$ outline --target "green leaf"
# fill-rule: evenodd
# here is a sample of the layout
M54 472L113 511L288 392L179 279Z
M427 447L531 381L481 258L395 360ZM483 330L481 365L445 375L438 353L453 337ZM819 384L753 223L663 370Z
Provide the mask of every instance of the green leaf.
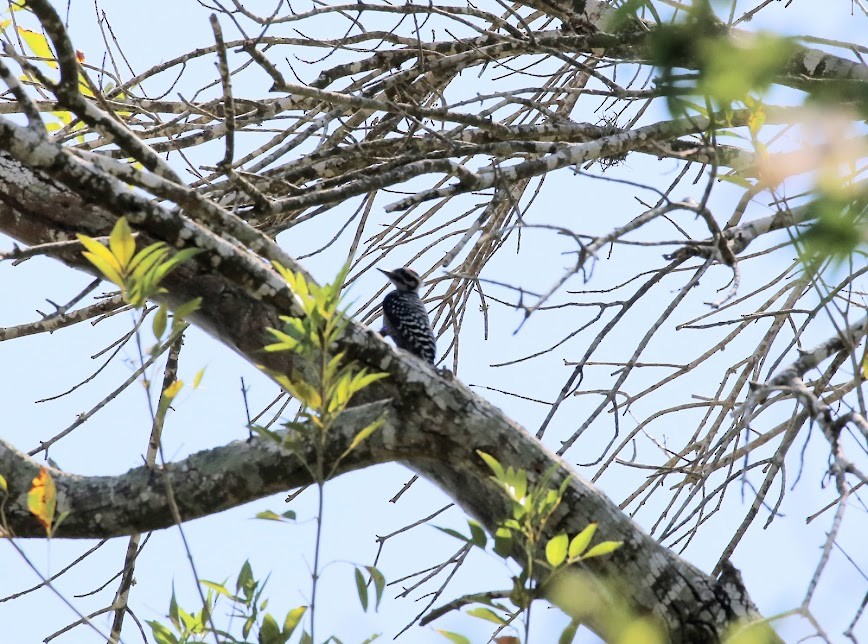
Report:
M448 535L460 540L464 542L468 542L471 540L459 532L453 529L436 526L432 526L435 528L443 532Z
M588 547L592 539L597 528L598 523L591 523L570 541L568 554L570 559L574 559L583 553Z
M761 103L757 103L752 109L748 120L748 130L753 138L757 138L761 129L765 124L767 119L767 115L763 105Z
M442 635L454 644L471 644L470 640L464 636L456 633L438 629L436 632Z
M170 600L169 611L168 615L172 623L176 629L181 630L181 625L179 615L179 607L177 603L174 587L172 589L172 594Z
M308 284L303 274L299 272L294 274L294 283L289 284L293 291L295 293L300 297L304 305L305 312L309 314L311 311L309 307L313 303L308 286Z
M471 536L470 542L477 547L484 549L487 543L487 534L481 525L477 522L473 520L468 520L468 524L470 528Z
M151 244L135 254L127 267L128 274L132 274L139 270L143 274L149 270L154 265L160 261L169 253L168 245L163 242L156 242Z
M205 251L201 248L185 248L177 251L173 256L170 261L173 267L189 260Z
M175 308L173 312L175 319L183 319L199 309L201 305L202 299L201 297L195 297Z
M527 491L527 478L525 470L515 470L509 466L502 481L506 491L513 500L522 503L526 503Z
M563 630L558 639L558 644L571 644L574 640L579 626L579 622L574 620Z
M313 644L312 639L310 635L307 631L303 631L303 632L300 639L299 644Z
M290 380L287 376L277 375L275 379L285 390L307 407L315 410L321 408L322 403L319 392L313 386L302 380Z
M290 279L294 280L294 276L291 271L275 260L272 260L272 265L286 282L289 283Z
M805 244L806 251L809 256L819 255L822 259L830 257L839 262L846 261L859 246L868 240L868 226L865 222L865 213L868 206L868 191L855 195L824 193L808 205L808 216L817 219L815 223L799 236L799 241Z
M8 493L8 487L7 482L4 476L0 475L0 488L4 493Z
M146 621L151 628L154 638L157 644L178 644L178 640L166 626L155 620Z
M285 639L277 622L271 614L266 613L259 628L258 639L259 644L284 644L288 638Z
M368 374L363 371L361 371L353 378L350 389L350 395L352 395L367 387L374 382L387 378L390 374L383 372L377 372Z
M546 545L545 551L547 560L550 565L555 568L561 565L566 559L569 540L567 534L561 533L550 539Z
M200 621L195 617L179 606L177 611L183 628L183 632L195 632L198 625L200 625Z
M64 510L57 515L54 522L52 530L52 534L56 534L59 528L66 518L71 514L72 510Z
M125 217L120 217L115 224L109 238L109 248L122 268L126 268L133 256L135 251L135 241L131 230Z
M374 566L365 566L371 576L374 583L376 599L375 606L375 610L378 610L381 599L385 589L386 581L385 577L379 569Z
M480 450L476 450L477 453L489 467L492 471L496 479L502 481L504 478L504 471L502 466L495 458Z
M359 568L354 568L354 575L356 586L358 596L364 612L367 611L368 605L368 596L366 583L363 574Z
M289 611L285 619L283 627L283 633L287 638L292 635L292 634L302 619L307 609L307 606L299 606Z
M358 432L354 437L350 445L347 449L347 453L355 449L358 445L372 434L385 423L385 418L378 418Z
M758 620L748 624L743 618L731 626L725 640L725 644L773 644L781 641L770 624L765 620ZM667 640L659 623L647 617L633 620L620 638L619 644L665 644ZM857 641L851 636L851 641Z
M339 409L342 410L349 401L350 395L350 388L352 377L350 373L345 373L341 375L336 384L329 393L328 408L328 412L331 413Z
M295 519L295 512L290 511L280 514L270 510L266 510L256 514L254 518L258 519L282 522ZM291 514L291 516L286 516Z
M242 627L242 634L245 639L245 641L250 632L255 624L255 617L251 614L245 621Z
M717 176L718 180L727 182L745 188L749 188L753 187L753 183L749 180L735 173L722 173Z
M271 344L265 346L264 349L267 352L272 352L287 351L295 349L299 344L298 340L283 332L272 328L266 328L267 332L274 336L279 342Z
M199 583L209 589L212 590L218 594L224 596L233 601L236 601L238 598L234 595L226 588L224 584L214 582L206 580L200 580Z
M505 558L512 554L513 532L508 528L501 526L496 530L495 535L494 552L500 556Z
M697 41L702 69L700 80L697 89L702 94L710 95L722 105L729 105L734 101L744 100L752 92L762 92L772 83L785 66L793 50L793 45L790 40L766 34L755 34L751 39L705 38Z
M160 305L154 317L152 324L152 328L154 335L157 339L160 339L166 331L168 320L168 312L165 305Z
M253 575L251 565L247 559L242 566L239 572L236 583L236 592L243 589L245 595L249 598L252 593L252 590L255 585L255 581Z
M142 253L147 253L137 264L138 254L131 263L131 267L135 263L135 268L130 268L128 274L136 280L141 282L155 285L156 273L160 265L164 263L169 255L170 251L167 245L161 242L157 242L144 250Z
M615 33L621 30L633 20L637 19L639 10L648 5L652 4L646 0L627 0L608 16L606 23L605 29L611 33Z
M283 438L275 432L264 427L257 425L250 425L249 430L263 437L273 441L279 443L283 442Z
M609 554L624 545L622 541L606 541L598 544L592 548L585 554L581 558L586 559L598 556Z
M325 372L328 374L334 374L338 372L340 365L345 357L346 353L342 351L333 356L328 362L326 368Z
M481 619L501 625L506 624L506 620L498 615L488 607L478 607L467 611L467 615Z

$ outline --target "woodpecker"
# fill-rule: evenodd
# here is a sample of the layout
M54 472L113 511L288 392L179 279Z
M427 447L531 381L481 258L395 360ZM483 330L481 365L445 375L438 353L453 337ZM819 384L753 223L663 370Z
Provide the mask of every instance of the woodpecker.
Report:
M382 304L384 323L382 331L383 335L391 337L397 346L433 364L436 356L436 342L425 307L417 292L422 282L420 276L411 269L405 267L389 271L378 269L387 276L396 288L385 296Z

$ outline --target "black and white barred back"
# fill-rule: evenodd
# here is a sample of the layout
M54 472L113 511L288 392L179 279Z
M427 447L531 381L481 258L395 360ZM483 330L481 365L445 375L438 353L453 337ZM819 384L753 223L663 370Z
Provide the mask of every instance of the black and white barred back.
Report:
M418 293L421 279L416 272L408 268L399 268L392 271L382 271L395 286L396 290L389 292L385 297L382 304L384 321L383 334L392 338L397 346L433 364L436 356L436 342L425 307Z

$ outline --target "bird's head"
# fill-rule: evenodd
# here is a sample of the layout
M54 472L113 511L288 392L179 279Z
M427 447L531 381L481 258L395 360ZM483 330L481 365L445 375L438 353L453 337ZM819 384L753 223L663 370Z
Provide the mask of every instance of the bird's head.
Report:
M413 270L407 267L403 267L389 271L378 269L385 274L398 290L409 291L417 291L422 281L419 275Z

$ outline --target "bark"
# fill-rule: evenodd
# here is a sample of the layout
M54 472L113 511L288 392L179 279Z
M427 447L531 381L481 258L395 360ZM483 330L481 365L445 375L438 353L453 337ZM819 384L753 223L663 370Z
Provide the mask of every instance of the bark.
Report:
M663 621L673 642L717 642L736 621L759 616L742 585L707 575L646 535L607 497L496 408L456 380L444 377L416 359L396 352L371 330L353 323L342 343L349 356L372 369L389 372L390 377L371 387L366 404L349 411L331 437L329 460L341 454L362 424L385 410L389 422L339 463L338 473L389 461L402 462L438 486L490 530L503 517L503 502L475 450L485 450L503 463L527 470L532 481L557 463L556 483L570 476L565 499L550 529L574 534L591 522L599 522L599 539L624 541L624 546L610 556L588 562L587 567L597 579L620 589L628 606L639 614L652 613ZM51 470L59 489L59 511L70 511L57 536L64 538L102 538L172 526L165 486L170 484L184 520L208 515L278 491L312 482L301 460L313 458L302 445L295 453L259 438L205 450L157 471L142 467L116 477L82 476ZM216 247L171 275L165 282L171 304L202 296L202 308L191 320L251 362L282 370L305 369L286 354L262 354L263 329L275 325L278 315L291 312L292 299L272 289L254 288L256 275L244 274L245 258L225 256L215 260ZM107 234L116 215L86 199L102 199L106 194L69 190L4 153L0 153L0 231L30 245L70 239L74 230L94 236ZM8 528L20 537L42 537L45 533L26 510L26 492L40 464L0 442L0 468L9 482L10 497L5 509ZM152 205L149 217L134 211L142 235L176 244L182 240L175 224L181 217ZM77 250L60 252L56 257L75 269L90 270ZM194 228L203 247L214 235L203 227ZM105 179L130 208L128 190Z

